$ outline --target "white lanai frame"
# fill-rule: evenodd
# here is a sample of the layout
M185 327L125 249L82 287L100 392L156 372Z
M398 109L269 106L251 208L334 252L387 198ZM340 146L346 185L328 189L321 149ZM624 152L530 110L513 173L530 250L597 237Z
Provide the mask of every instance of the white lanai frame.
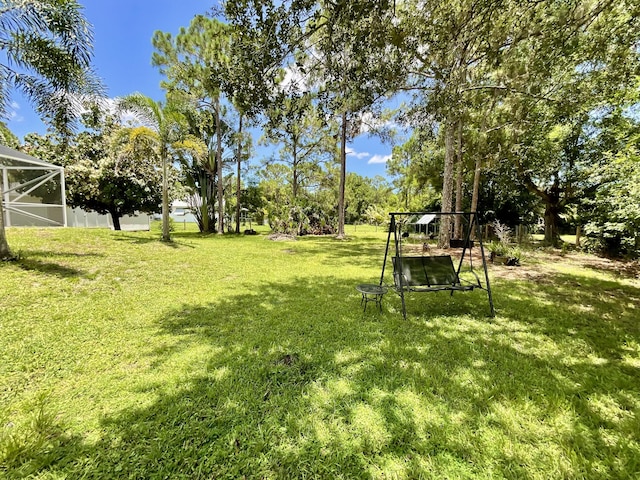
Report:
M12 213L16 218L29 219L32 225L67 226L64 168L60 166L54 165L10 148L0 145L0 167L4 212L5 226L12 226ZM43 203L34 201L33 193L38 189L44 186L49 182L53 183L60 192L60 203ZM18 173L32 171L29 179L22 181L15 178ZM48 214L59 209L54 219ZM10 175L14 171L16 175Z

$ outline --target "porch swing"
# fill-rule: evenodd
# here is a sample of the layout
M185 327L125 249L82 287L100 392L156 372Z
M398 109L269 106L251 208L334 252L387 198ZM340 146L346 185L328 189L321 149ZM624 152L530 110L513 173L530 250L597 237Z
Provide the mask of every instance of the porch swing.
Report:
M451 296L456 292L472 291L477 288L487 291L491 317L495 315L487 268L487 264L482 241L480 222L476 212L392 212L381 276L379 286L383 285L392 234L394 239L395 253L392 257L393 273L393 283L391 287L401 298L403 316L406 320L406 311L405 294L411 292L428 292L449 291ZM445 254L432 254L427 241L423 246L421 255L412 254L408 255L403 254L403 238L408 237L409 232L402 232L403 227L410 218L419 218L422 224L428 224L445 216L452 218L459 217L464 224L463 240L457 239L463 248L456 269L452 256ZM472 248L474 243L471 238L473 231L479 247L484 275L484 284L473 268ZM467 255L469 268L465 272L472 278L461 278L461 272Z

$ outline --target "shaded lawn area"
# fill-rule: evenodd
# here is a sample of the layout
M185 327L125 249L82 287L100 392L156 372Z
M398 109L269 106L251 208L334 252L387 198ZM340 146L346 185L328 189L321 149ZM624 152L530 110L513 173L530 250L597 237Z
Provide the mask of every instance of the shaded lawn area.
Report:
M582 265L576 258L532 256L520 270L490 265L497 316L490 320L485 292L411 294L407 299L408 319L403 321L398 296L387 294L381 315L370 308L363 314L355 284L378 280L387 234L359 226L347 241L314 237L291 242L270 242L263 237L208 236L177 231L172 246L155 241L157 234L65 229L9 229L9 242L23 257L19 263L0 265L0 325L0 476L54 478L637 478L640 474L640 281Z

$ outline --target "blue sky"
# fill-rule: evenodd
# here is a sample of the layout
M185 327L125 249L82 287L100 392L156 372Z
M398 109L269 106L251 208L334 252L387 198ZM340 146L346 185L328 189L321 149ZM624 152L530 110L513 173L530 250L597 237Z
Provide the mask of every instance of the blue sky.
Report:
M207 13L215 2L208 0L83 0L84 15L94 28L94 67L106 86L109 97L123 96L137 91L161 101L165 96L159 85L162 79L157 69L151 65L152 48L151 39L156 29L176 34L181 26L187 26L195 14ZM391 145L382 145L379 140L364 134L349 144L348 170L367 176L385 175L385 159L391 154ZM16 95L12 117L8 123L11 130L21 138L28 132L46 133L46 128L34 113L29 103ZM265 156L268 152L256 149L256 161Z

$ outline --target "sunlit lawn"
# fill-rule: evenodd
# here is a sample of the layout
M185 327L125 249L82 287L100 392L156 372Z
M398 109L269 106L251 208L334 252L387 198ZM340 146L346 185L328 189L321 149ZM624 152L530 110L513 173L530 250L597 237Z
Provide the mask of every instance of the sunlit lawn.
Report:
M348 227L349 241L311 237L292 242L271 242L264 236L202 236L178 224L173 245L158 242L158 232L119 232L73 229L8 229L9 242L22 261L0 265L0 476L51 478L440 478L588 479L639 478L640 468L640 281L582 264L579 258L528 256L520 270L490 266L497 316L489 319L486 293L479 291L451 296L446 293L413 294L407 299L408 319L403 321L398 296L386 294L382 314L371 307L363 314L355 284L378 281L387 234L368 227Z

